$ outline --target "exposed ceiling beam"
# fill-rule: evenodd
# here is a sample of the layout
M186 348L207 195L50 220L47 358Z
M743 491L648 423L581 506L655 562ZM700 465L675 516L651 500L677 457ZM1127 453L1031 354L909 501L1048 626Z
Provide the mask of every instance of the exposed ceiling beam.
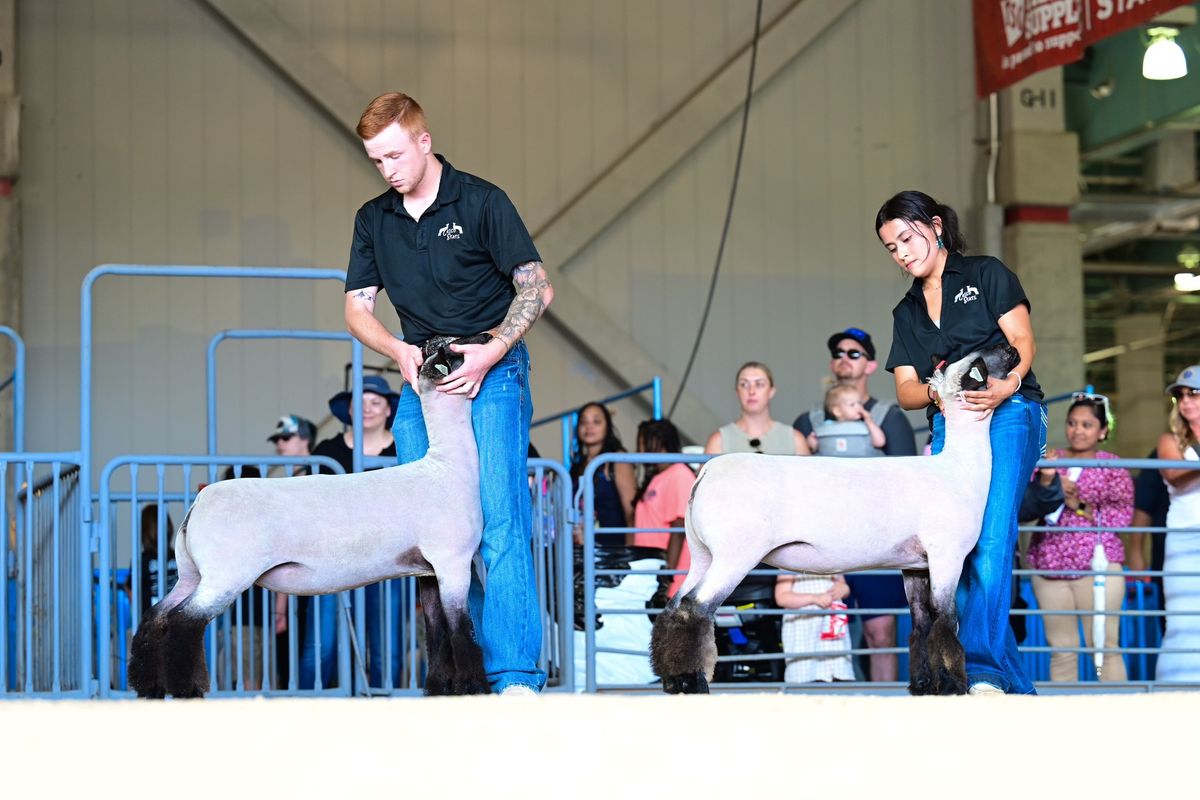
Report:
M318 110L333 121L338 129L350 137L357 146L361 146L355 130L367 93L324 57L311 41L262 0L197 0L212 11L219 20L235 32L267 62L309 99Z

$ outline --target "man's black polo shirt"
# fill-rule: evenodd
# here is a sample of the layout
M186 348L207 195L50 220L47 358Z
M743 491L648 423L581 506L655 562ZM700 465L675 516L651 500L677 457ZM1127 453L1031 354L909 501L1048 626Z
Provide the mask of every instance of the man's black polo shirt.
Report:
M526 228L509 198L501 189L473 175L457 171L440 155L435 155L443 166L435 202L416 221L404 208L402 195L390 188L361 207L357 213L345 288L347 292L370 287L383 287L399 315L405 342L417 345L436 335L463 336L490 330L503 322L516 293L511 278L515 266L541 259Z
M893 311L893 343L885 367L891 373L899 366L913 366L922 382L933 374L933 356L953 362L974 351L1005 343L1007 339L997 323L999 318L1020 304L1031 306L1017 278L999 259L988 256L966 256L951 252L946 262L942 277L942 299L940 328L930 319L920 281L916 280ZM1034 374L1031 370L1023 379L1019 394L1030 400L1041 402L1043 394ZM931 418L937 409L931 404L926 414Z

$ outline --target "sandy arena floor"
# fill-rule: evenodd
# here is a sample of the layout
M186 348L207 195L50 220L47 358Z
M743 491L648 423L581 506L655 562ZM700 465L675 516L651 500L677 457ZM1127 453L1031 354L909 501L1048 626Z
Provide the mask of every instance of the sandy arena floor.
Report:
M6 798L292 798L399 797L403 798L762 797L773 788L778 797L841 800L881 797L964 798L1167 798L1200 796L1200 692L1148 695L930 698L790 695L636 696L566 696L372 700L32 701L0 703L0 785Z

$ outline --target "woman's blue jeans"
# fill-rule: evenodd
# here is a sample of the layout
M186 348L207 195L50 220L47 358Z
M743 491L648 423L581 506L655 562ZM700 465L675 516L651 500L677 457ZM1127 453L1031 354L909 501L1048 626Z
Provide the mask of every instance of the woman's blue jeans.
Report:
M393 688L401 686L404 653L403 624L401 601L405 586L399 579L365 586L366 650L368 681L371 688ZM319 662L322 688L330 688L337 675L337 638L340 609L339 595L322 595L309 598L306 611L305 639L302 643L298 686L303 689L315 688L314 676ZM383 598L385 586L390 586L387 599L391 626L390 651L385 646L387 642L384 631L385 620ZM384 663L390 653L391 685L385 686ZM319 642L317 631L317 618L320 622Z
M473 574L469 600L471 618L484 655L484 668L495 693L514 683L541 689L546 675L539 667L542 633L532 554L532 511L527 476L527 460L532 404L528 378L530 357L523 341L517 343L486 375L472 406L472 420L479 456L481 501L484 521L480 551L485 571L484 584ZM407 385L403 389L392 429L400 465L422 458L428 449L428 439L417 393Z
M979 541L965 560L956 596L960 640L965 650L968 683L988 682L1012 694L1035 694L1033 684L1024 672L1010 624L1012 571L1017 540L1017 515L1020 501L1039 457L1044 454L1047 430L1046 406L1016 395L993 410L990 432L992 452L992 473ZM933 420L932 454L940 453L945 443L945 419L938 413Z

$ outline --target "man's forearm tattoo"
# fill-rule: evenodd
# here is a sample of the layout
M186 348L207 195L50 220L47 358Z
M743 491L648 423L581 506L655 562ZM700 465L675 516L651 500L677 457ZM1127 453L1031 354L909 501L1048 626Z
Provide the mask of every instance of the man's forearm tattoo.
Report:
M542 263L534 261L520 265L513 271L513 282L516 289L516 294L506 317L494 334L510 348L527 332L532 325L541 315L545 308L545 294L550 285Z

